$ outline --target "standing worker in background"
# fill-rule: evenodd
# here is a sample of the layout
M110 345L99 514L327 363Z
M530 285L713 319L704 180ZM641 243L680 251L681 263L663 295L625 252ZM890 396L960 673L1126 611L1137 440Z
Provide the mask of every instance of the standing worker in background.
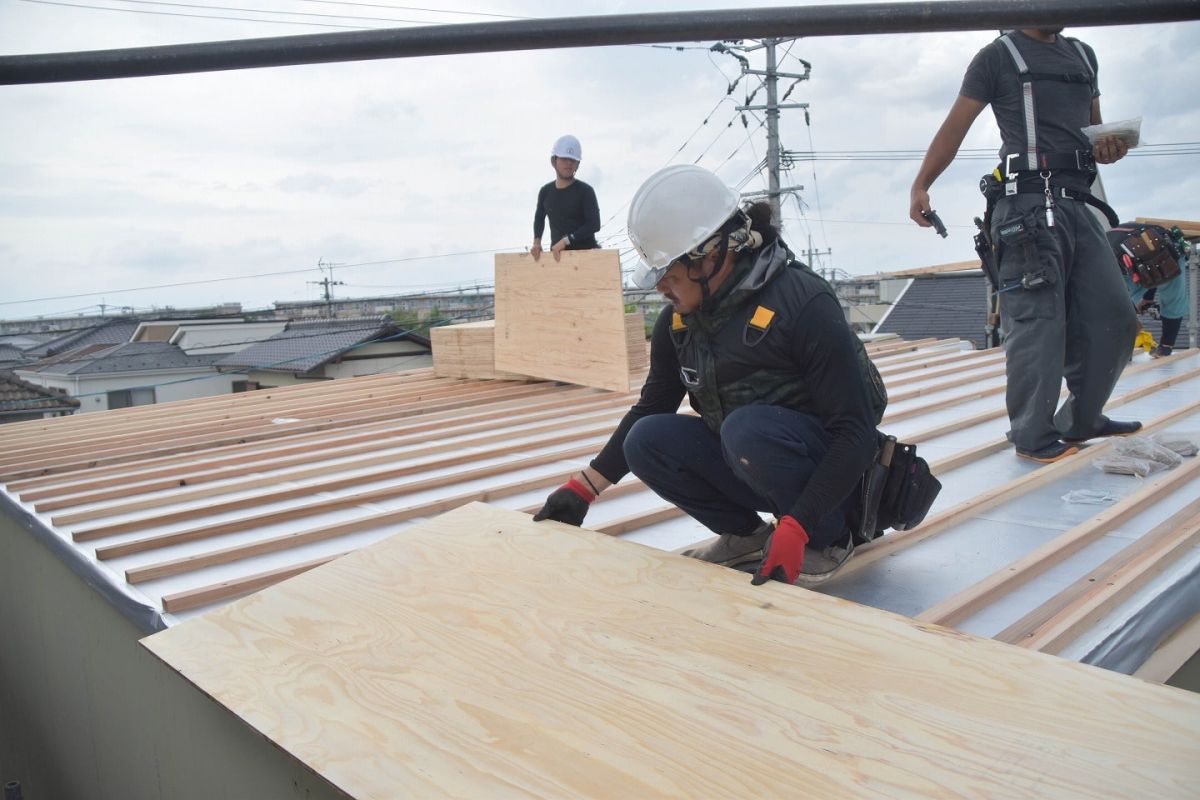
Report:
M928 228L931 209L928 189L954 158L974 119L990 103L1002 135L1001 166L983 181L989 197L990 235L996 266L991 278L999 285L1003 341L1007 356L1007 407L1011 428L1008 434L1019 456L1049 463L1076 452L1079 444L1091 438L1133 434L1142 423L1112 421L1101 413L1121 373L1136 334L1136 320L1103 230L1085 203L1098 203L1088 192L1099 164L1113 163L1126 155L1126 145L1116 137L1091 143L1080 129L1101 122L1096 57L1089 46L1060 35L1061 27L1009 31L978 52L968 68L957 99L931 143L910 191L910 218ZM1055 413L1064 376L1070 395Z
M651 336L650 369L639 398L591 464L550 495L535 519L552 519L580 526L594 497L631 471L651 489L720 536L717 541L684 554L727 566L756 565L755 585L771 579L811 585L831 576L851 555L854 541L846 522L859 480L876 455L878 424L887 401L882 382L826 281L795 260L771 222L770 207L763 202L742 209L739 194L701 166L677 165L654 173L637 191L629 209L628 233L642 260L633 280L641 288L655 287L670 304L658 317ZM676 413L685 393L699 417ZM759 511L773 512L779 523L765 523Z
M593 249L598 247L595 236L600 227L600 214L595 193L591 186L575 178L581 159L581 146L577 138L571 135L564 135L555 142L550 159L556 178L539 190L534 218L534 237L530 250L535 260L540 260L545 221L549 217L552 243L550 249L557 262L563 250Z

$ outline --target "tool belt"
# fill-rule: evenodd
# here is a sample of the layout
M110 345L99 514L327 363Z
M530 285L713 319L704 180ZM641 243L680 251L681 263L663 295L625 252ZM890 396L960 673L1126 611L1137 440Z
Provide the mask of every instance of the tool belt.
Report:
M979 188L986 201L986 210L983 219L976 218L975 223L979 230L973 240L985 274L995 291L1001 291L995 244L992 240L990 230L993 211L1000 198L1020 194L1046 194L1048 181L1039 174L1028 172L1006 176L1002 166L980 179ZM1039 159L1044 159L1048 165L1068 164L1064 167L1048 167L1048 172L1060 174L1065 171L1079 173L1091 179L1095 174L1095 163L1090 153L1083 151L1038 154ZM1086 203L1100 211L1113 228L1121 222L1112 208L1089 192L1055 184L1053 173L1049 178L1049 189L1052 200L1067 199Z
M1004 179L997 176L998 171L983 176L980 180L980 190L987 201L989 220L992 208L1001 197L1017 194L1035 194L1044 195L1046 190L1044 180L1036 174L1025 173L1014 179ZM1111 227L1117 227L1120 223L1119 217L1111 207L1087 191L1055 185L1051 175L1051 192L1054 200L1065 199L1083 202L1099 210L1109 222Z
M1111 228L1107 235L1121 269L1133 282L1142 288L1149 289L1159 286L1179 276L1181 272L1179 260L1184 253L1167 230L1158 225L1135 223L1128 223Z
M923 521L942 487L940 481L931 473L927 462L916 454L916 445L901 443L894 437L878 432L878 445L875 459L864 474L859 486L859 502L847 520L857 543L864 543L872 540L889 528L900 531L914 528Z

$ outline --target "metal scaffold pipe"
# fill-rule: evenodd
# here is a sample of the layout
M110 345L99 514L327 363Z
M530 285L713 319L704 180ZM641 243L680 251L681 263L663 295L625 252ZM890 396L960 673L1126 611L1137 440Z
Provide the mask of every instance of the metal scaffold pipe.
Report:
M588 16L432 26L78 52L0 56L0 85L79 81L349 61L524 50L756 38L779 38L952 31L1062 25L1095 26L1169 22L1200 18L1200 4L1194 0L1007 0L946 0L942 2L904 2Z

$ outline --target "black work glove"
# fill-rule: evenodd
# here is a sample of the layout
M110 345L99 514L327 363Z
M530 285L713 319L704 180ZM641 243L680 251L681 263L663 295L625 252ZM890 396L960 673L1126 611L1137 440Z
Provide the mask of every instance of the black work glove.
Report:
M595 496L590 490L578 481L571 479L550 494L542 508L533 517L534 522L549 519L575 526L581 525Z

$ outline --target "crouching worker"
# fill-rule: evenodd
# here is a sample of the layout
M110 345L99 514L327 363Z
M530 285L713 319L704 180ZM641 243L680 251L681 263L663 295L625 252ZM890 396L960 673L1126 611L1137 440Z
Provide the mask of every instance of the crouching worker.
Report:
M535 517L580 525L594 497L631 471L661 497L679 507L719 537L684 554L727 566L756 567L753 583L777 580L811 586L833 576L854 550L846 518L856 499L858 482L876 455L876 428L887 402L882 382L827 283L794 258L771 223L770 207L763 202L742 208L738 194L704 168L688 165L664 168L645 181L631 202L627 231L642 260L633 279L640 288L656 288L668 302L652 330L649 373L638 399L591 464L551 494ZM698 416L677 413L685 392ZM766 523L758 512L770 512L778 522Z

